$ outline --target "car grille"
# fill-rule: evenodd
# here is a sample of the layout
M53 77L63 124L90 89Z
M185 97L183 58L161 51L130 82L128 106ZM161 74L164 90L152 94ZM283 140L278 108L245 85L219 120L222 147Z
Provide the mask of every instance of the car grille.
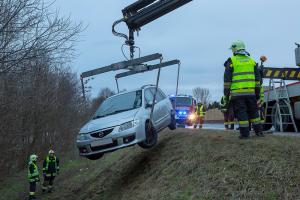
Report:
M113 131L114 128L110 128L112 129L109 129L101 131L96 132L91 134L92 137L97 138L102 138L109 134Z
M97 146L95 147L91 147L91 150L94 151L98 151L114 147L118 146L118 144L117 140L114 140L113 143L105 145Z

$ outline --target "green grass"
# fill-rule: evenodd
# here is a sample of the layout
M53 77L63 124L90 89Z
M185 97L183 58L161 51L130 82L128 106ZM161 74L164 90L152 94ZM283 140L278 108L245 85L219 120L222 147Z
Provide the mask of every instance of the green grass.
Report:
M291 138L268 136L264 138L253 138L249 140L238 140L236 133L203 130L199 131L180 129L174 132L166 131L160 135L159 144L151 150L143 150L136 146L107 154L104 158L97 161L89 161L81 158L63 163L61 175L56 179L55 193L43 195L42 199L52 200L67 199L81 200L86 199L92 200L105 199L113 200L128 199L138 200L161 199L187 200L191 199L300 199L300 138ZM27 188L25 176L12 177L10 181L0 184L1 199L20 199L21 195L27 194Z

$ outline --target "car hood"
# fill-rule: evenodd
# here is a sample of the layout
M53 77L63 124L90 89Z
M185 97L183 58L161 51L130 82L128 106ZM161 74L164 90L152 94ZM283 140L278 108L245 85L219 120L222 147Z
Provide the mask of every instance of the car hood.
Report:
M87 123L81 128L79 133L87 133L106 128L118 126L126 122L133 120L139 109L134 109L136 110L132 110L116 114L93 120L94 119L91 120Z

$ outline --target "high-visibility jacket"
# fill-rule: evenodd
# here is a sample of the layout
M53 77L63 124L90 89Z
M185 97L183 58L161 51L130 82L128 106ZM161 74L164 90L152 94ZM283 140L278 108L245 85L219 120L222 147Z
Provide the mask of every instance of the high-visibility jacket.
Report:
M255 71L256 62L251 57L244 55L236 55L232 57L231 58L232 64L229 66L233 68L232 81L230 84L230 89L232 97L233 96L255 95L255 88L260 86L260 82L256 80L255 73L254 69Z
M39 173L37 164L33 162L29 162L28 169L28 178L29 182L34 182L39 180Z
M260 99L263 103L264 102L264 98L265 96L264 91L265 93L264 88L265 87L261 86L260 91Z
M43 166L43 173L45 173L47 177L54 176L56 176L59 171L59 159L55 156L47 156L44 161Z
M204 117L205 116L204 107L202 104L201 105L197 105L196 108L196 114L201 117Z
M223 112L227 112L228 106L227 97L226 96L222 96L220 103L222 113Z

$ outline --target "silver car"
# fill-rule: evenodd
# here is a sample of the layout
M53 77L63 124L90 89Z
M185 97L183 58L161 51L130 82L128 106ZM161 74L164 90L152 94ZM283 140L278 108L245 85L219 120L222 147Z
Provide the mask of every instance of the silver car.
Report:
M143 148L152 148L157 142L157 133L167 127L168 127L172 130L176 129L175 113L168 97L159 89L157 90L156 102L153 111L152 121L150 119L151 109L153 104L154 94L156 89L155 86L149 85L136 90L121 93L113 96L105 100L98 109L91 120L82 127L77 138L77 146L79 150L79 154L93 160L101 158L103 154L112 151L137 144Z

